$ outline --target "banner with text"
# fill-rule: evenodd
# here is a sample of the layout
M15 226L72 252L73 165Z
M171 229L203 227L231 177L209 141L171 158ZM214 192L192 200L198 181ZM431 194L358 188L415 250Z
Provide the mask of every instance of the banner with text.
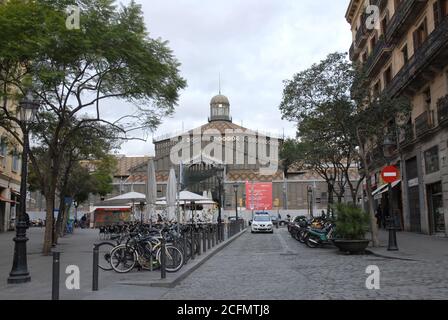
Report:
M272 183L248 182L246 182L246 210L272 210L273 206L273 187Z

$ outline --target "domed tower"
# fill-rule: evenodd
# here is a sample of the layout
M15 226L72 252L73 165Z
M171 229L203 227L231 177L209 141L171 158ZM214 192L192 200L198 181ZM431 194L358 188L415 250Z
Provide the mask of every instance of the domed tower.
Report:
M227 121L232 122L232 119L230 117L230 105L229 100L226 96L219 94L211 99L210 106L210 115L209 122L216 121Z

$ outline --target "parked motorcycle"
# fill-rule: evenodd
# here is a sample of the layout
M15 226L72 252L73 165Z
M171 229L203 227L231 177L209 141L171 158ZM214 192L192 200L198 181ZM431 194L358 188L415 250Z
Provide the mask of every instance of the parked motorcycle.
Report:
M303 240L308 247L314 248L332 243L333 238L335 229L335 224L331 222L327 222L322 229L317 229L310 227L307 230L302 236L304 237Z

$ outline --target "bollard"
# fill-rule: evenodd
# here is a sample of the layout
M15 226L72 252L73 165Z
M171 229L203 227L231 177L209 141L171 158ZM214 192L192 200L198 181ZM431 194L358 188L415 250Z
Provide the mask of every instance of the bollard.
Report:
M99 250L97 245L94 246L93 255L93 274L92 287L92 291L98 291L98 283L99 265Z
M197 255L200 256L201 254L202 249L201 248L201 235L199 231L196 233L196 237L197 251Z
M185 231L183 234L183 244L184 260L185 265L188 262L189 258L187 252L187 235Z
M206 253L207 249L207 236L206 229L203 229L202 235L203 247L203 253Z
M60 252L53 252L53 256L52 285L52 300L59 300L59 291L60 271Z
M161 240L161 258L160 256L161 262L160 260L161 268L161 279L165 279L166 277L166 241L163 237Z
M191 228L190 237L191 241L190 244L191 248L190 246L191 252L191 259L194 260L195 258L195 246L194 241L195 243L194 234L193 228Z
M215 226L212 226L211 230L210 231L210 235L212 242L212 247L215 247Z
M207 237L207 243L208 241L207 247L210 251L211 247L211 235L210 226L209 226L206 231Z

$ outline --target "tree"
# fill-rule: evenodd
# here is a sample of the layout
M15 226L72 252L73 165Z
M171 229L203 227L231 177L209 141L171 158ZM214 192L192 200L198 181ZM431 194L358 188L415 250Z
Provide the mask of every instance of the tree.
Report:
M41 101L44 114L39 114L37 118L38 126L47 127L51 135L40 135L35 143L44 146L46 161L40 163L33 150L29 155L36 177L40 182L47 202L46 225L43 253L49 255L51 247L51 228L53 221L53 205L59 177L63 170L64 159L71 140L84 128L101 124L119 132L121 139L131 139L129 133L135 129L152 130L160 123L162 118L173 113L180 90L186 86L186 81L179 76L179 64L165 42L159 39L150 39L144 23L140 6L133 1L127 6L116 7L113 0L44 0L40 1L10 0L0 7L0 27L2 34L0 41L0 97L2 101L0 123L18 142L23 143L20 135L14 129L12 123L20 123L14 111L9 108L10 104L24 96L29 89ZM66 29L66 5L78 5L81 15L81 28L77 30ZM125 116L113 120L105 113L116 100L126 101L130 109ZM50 119L46 117L48 113L54 117Z
M334 175L339 171L346 179L338 179L347 183L350 188L354 203L356 203L356 194L365 177L369 178L374 168L367 164L367 142L383 135L389 122L394 119L394 115L406 114L406 109L401 101L385 96L381 98L372 99L370 87L363 71L346 60L346 53L331 53L326 59L295 75L293 80L286 81L280 108L284 119L298 122L298 135L304 143L308 144L307 160L327 181L328 172L332 167ZM367 189L369 196L369 211L371 223L372 240L374 245L378 245L377 227L371 194L370 179L366 179ZM364 163L361 173L361 179L354 185L349 178L350 167L360 160ZM345 189L345 185L340 185L340 189Z

